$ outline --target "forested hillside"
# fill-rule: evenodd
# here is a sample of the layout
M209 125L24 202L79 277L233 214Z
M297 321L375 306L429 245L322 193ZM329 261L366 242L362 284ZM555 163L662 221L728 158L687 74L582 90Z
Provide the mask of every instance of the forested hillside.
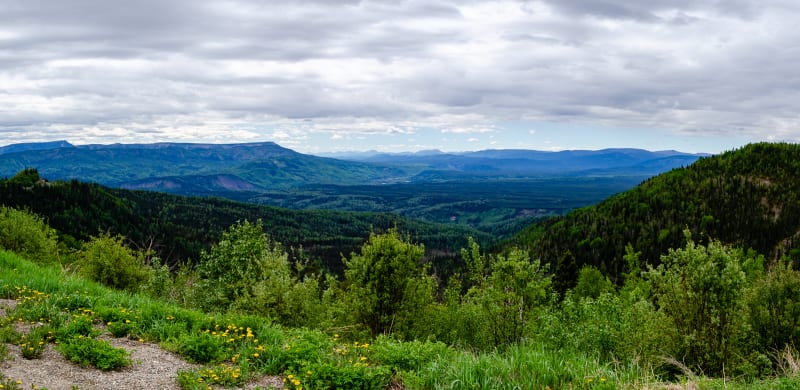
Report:
M290 248L301 248L313 260L319 260L325 268L336 272L340 271L342 254L348 254L361 246L372 232L380 232L396 227L425 245L427 258L437 258L439 265L448 267L447 263L466 245L467 237L472 236L484 243L491 241L489 235L463 226L437 224L413 220L386 213L357 213L316 210L300 211L236 202L218 198L186 197L161 193L108 188L97 184L88 184L76 180L49 182L40 179L36 170L25 170L9 180L0 181L0 204L11 207L27 209L42 216L61 233L63 241L70 247L101 232L124 235L136 247L145 248L152 247L162 259L172 264L188 260L197 260L201 251L220 239L221 232L238 221L262 219L265 231L273 238Z
M265 375L279 375L296 388L432 389L449 388L662 388L679 382L685 387L797 388L800 377L800 306L800 281L796 244L800 222L797 177L800 145L756 144L669 172L604 202L534 226L516 238L525 247L510 247L498 254L467 238L475 231L406 220L386 214L299 212L213 199L111 189L92 183L43 181L32 168L0 183L0 247L28 260L0 252L0 297L19 302L9 318L39 322L40 330L19 336L10 321L0 321L0 341L25 349L32 360L49 347L73 357L70 347L88 349L87 364L101 367L95 358L108 355L93 338L102 332L159 344L205 367L179 372L177 380L183 389L206 388L207 384L237 386ZM147 248L172 261L194 258L193 266L168 269ZM324 263L291 262L299 244ZM121 299L87 279L139 297ZM68 286L53 282L68 274L81 276ZM170 302L185 309L153 303L149 299ZM105 329L92 331L92 324L105 324ZM121 358L120 368L131 363Z
M569 288L582 265L593 265L616 280L626 271L625 264L626 245L631 244L634 251L641 252L640 261L657 265L660 256L670 249L685 245L684 229L688 227L695 239L705 242L712 238L764 254L770 259L785 255L796 261L800 258L800 180L800 145L760 143L700 160L688 167L676 169L646 181L636 188L612 197L596 205L576 210L563 217L557 217L529 227L515 237L514 244L523 246L544 261L551 263L557 280Z
M178 192L191 195L201 183L205 185L204 190L245 190L256 188L260 190L290 187L311 182L334 184L356 184L386 181L396 177L406 178L409 174L404 170L373 164L345 161L302 154L270 142L225 145L165 143L145 144L86 145L78 146L55 144L27 145L7 147L8 153L0 154L0 174L8 177L25 168L34 167L44 176L52 180L63 180L74 179L98 183L112 187L127 187L135 189L181 190L180 185L189 185L187 189Z

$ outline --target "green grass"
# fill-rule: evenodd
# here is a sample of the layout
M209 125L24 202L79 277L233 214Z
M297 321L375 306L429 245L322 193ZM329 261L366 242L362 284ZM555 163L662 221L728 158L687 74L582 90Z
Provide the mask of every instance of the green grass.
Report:
M131 363L127 353L95 338L104 324L109 335L157 343L166 349L180 353L185 359L205 364L202 368L179 372L178 383L184 389L202 389L209 385L240 386L252 378L264 375L280 375L288 389L343 388L382 389L390 384L411 389L503 389L552 388L597 389L636 388L660 388L666 386L657 375L632 361L606 365L595 357L575 352L548 350L537 344L520 344L496 351L479 353L461 350L431 341L402 342L383 336L370 340L355 340L317 330L282 328L261 316L225 314L211 315L158 301L145 296L113 290L66 273L58 267L40 267L9 253L0 252L0 297L16 299L19 304L0 323L0 338L3 343L34 343L39 346L58 341L58 349L69 359L79 364L105 370L119 369ZM709 389L739 388L786 389L800 387L798 376L788 375L756 382L741 382L702 378L689 378L678 384L690 384ZM25 336L13 331L13 322L37 323Z

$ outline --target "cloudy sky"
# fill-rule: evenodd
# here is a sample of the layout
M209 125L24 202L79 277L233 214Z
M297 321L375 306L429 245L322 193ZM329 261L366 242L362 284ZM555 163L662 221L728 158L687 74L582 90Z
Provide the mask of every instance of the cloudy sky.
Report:
M65 139L74 143L227 142L272 141L303 152L362 150L408 151L425 149L470 150L493 148L572 149L634 147L716 153L761 140L800 142L800 3L795 0L668 0L416 1L106 0L0 0L0 144Z

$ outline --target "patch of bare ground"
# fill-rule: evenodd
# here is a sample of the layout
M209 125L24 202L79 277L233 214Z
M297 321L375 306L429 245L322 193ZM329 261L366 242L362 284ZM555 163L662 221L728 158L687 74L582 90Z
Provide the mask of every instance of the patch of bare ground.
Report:
M85 368L68 361L49 344L40 359L28 360L22 357L19 346L8 344L9 357L0 364L0 371L8 378L22 381L22 388L47 388L51 390L71 389L76 388L83 390L94 389L98 390L139 389L178 389L177 376L179 371L201 367L185 361L175 354L165 350L155 344L141 342L124 338L113 338L105 334L98 337L109 341L112 346L129 350L133 364L129 367L119 371L106 372L93 368ZM266 376L250 382L244 388L280 389L284 385L279 377ZM16 305L16 301L1 299L0 304L0 317L5 317L8 310L12 310Z

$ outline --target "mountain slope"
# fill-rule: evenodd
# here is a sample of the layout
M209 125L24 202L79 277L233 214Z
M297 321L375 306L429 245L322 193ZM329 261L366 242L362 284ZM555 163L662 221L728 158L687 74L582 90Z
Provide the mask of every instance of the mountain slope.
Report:
M359 213L328 211L299 211L237 202L216 198L187 197L155 192L114 189L78 181L58 182L39 181L33 186L13 180L0 181L0 204L11 207L28 209L46 219L50 225L61 232L62 238L68 246L77 246L76 240L84 240L103 231L124 235L137 247L151 247L170 264L188 260L197 260L201 251L218 241L222 232L237 221L262 219L267 234L287 247L296 248L301 247L313 259L321 260L323 266L334 271L340 271L342 254L347 254L360 248L371 232L396 227L417 241L425 245L428 257L453 257L465 244L469 235L485 243L489 242L490 236L464 226L449 226L413 220L386 213Z
M328 184L360 184L385 181L408 175L404 170L360 162L351 162L302 154L269 142L242 144L185 144L175 143L92 145L24 150L0 155L0 176L10 177L20 170L30 167L36 168L43 176L56 180L67 179L77 179L90 181L114 187L123 187L171 190L176 193L174 177L214 176L218 175L233 176L249 184L242 184L243 188L268 189L291 187L312 182Z
M513 242L529 249L544 261L551 263L551 268L562 281L574 280L576 271L586 264L595 266L616 279L625 271L623 258L626 244L631 243L636 251L642 252L640 260L656 265L661 254L684 243L683 229L688 228L696 239L715 238L727 243L755 250L770 257L788 255L797 260L800 256L800 173L800 144L750 144L741 149L702 159L685 168L676 169L648 180L635 188L612 197L594 206L583 208L529 227L515 237Z

